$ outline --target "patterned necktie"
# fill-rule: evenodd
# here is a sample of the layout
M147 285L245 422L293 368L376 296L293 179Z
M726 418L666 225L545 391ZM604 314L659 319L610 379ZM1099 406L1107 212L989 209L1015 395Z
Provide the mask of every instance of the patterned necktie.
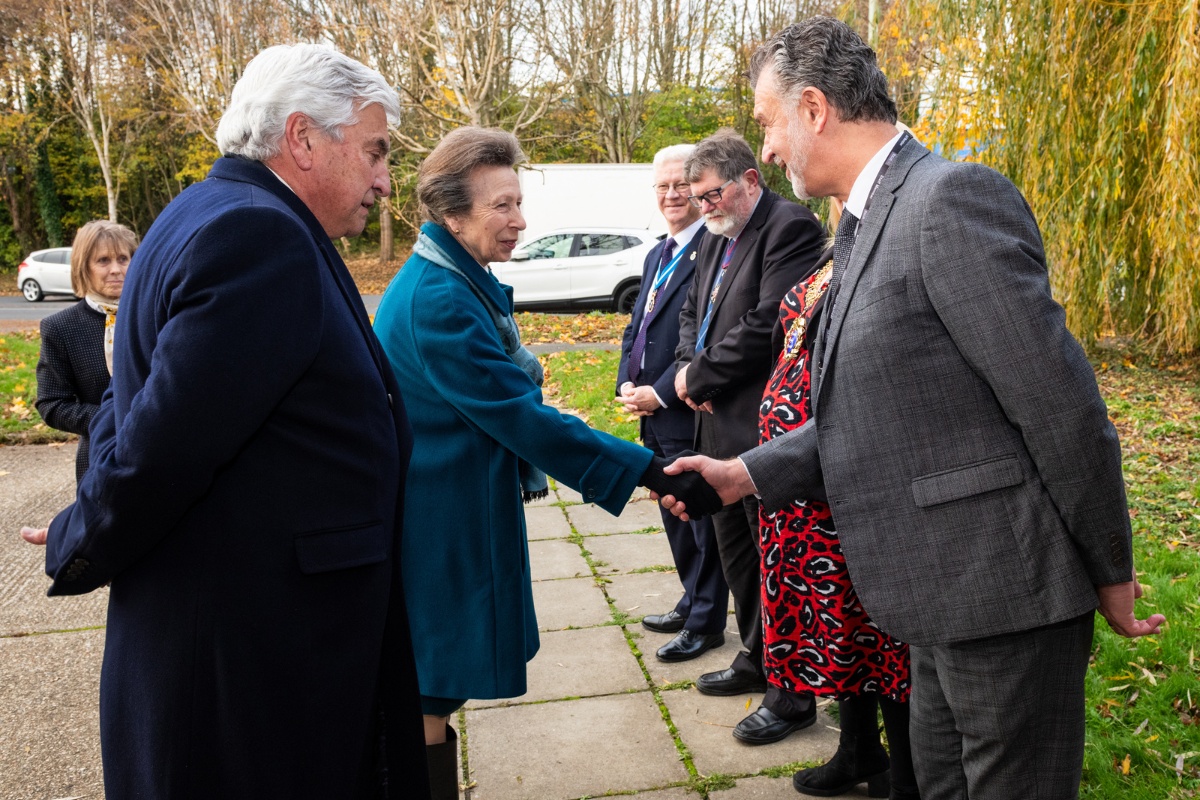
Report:
M665 241L659 264L652 284L650 288L648 301L644 311L643 318L632 346L629 360L628 371L630 380L636 384L641 371L647 339L647 329L657 307L657 297L671 277L669 275L663 280L663 270L670 262L676 243L672 236Z
M706 312L700 327L695 348L697 352L704 348L707 334L711 321L716 298L727 269L730 265L737 240L732 238L728 244L717 274L713 282Z

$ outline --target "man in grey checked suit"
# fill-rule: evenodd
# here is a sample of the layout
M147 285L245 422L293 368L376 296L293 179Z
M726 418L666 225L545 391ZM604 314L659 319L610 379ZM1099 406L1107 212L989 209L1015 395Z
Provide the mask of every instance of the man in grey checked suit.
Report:
M1079 791L1084 739L1084 681L1097 606L1115 632L1132 637L1157 632L1162 615L1138 621L1131 538L1117 438L1083 351L1065 328L1063 310L1051 297L1041 238L1031 211L1016 188L1001 175L977 164L947 162L894 130L896 111L872 51L847 26L830 18L816 18L790 26L763 45L752 60L756 119L764 128L763 160L785 167L798 196L836 196L861 223L838 228L854 245L836 271L814 351L813 416L807 425L730 461L684 459L675 469L698 469L724 499L757 492L767 507L779 507L793 497L827 496L855 586L868 613L886 631L912 645L912 747L922 799L1074 798Z

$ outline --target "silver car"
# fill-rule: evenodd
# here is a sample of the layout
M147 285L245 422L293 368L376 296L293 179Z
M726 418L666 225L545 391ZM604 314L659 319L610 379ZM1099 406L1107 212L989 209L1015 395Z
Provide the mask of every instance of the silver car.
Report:
M52 248L33 252L18 266L17 279L18 287L26 300L32 302L40 301L47 295L74 295L70 277L70 266L71 248Z
M515 306L522 308L607 307L622 313L630 313L638 295L644 262L648 253L664 234L643 229L605 228L563 228L530 237L513 252L511 261L490 263L490 267L499 281L513 286Z

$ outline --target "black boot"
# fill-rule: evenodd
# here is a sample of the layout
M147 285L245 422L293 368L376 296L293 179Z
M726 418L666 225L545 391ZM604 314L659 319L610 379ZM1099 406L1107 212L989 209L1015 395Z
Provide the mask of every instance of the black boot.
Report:
M873 693L839 701L839 710L841 731L838 750L829 762L817 767L798 771L793 777L793 786L800 794L820 796L837 796L845 793L859 783L867 782L869 796L873 798L887 797L889 789L888 769L889 763L887 752L880 742L877 718L877 698Z
M455 730L447 724L445 742L426 746L426 754L431 790L431 800L456 800L459 796L458 742Z
M909 705L880 697L879 703L888 740L888 747L891 763L891 789L888 800L921 800L914 770L909 737Z

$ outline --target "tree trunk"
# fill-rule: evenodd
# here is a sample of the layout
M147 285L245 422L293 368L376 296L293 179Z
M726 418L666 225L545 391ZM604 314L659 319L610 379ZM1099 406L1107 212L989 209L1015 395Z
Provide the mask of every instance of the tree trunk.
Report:
M394 258L394 224L390 199L382 198L380 204L380 263L386 265Z

